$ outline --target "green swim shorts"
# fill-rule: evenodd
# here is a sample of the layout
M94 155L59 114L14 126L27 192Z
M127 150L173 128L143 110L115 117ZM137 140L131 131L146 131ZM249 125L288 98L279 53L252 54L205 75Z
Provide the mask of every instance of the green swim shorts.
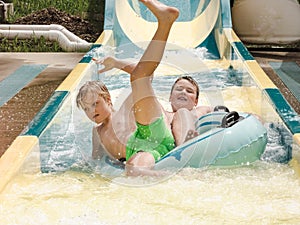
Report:
M137 130L132 134L127 143L126 148L126 161L133 155L140 151L148 152L152 154L156 161L173 149L175 146L175 142L172 134L170 130L166 126L162 116L152 123L148 125L142 125L137 122Z

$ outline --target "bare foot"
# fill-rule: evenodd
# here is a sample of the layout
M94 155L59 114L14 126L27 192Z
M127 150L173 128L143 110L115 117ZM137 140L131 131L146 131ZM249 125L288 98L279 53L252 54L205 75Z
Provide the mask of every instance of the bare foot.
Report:
M143 176L160 177L167 176L171 174L169 171L158 170L154 170L147 167L134 166L126 163L125 166L125 172L127 176L137 177L138 176Z
M127 161L125 166L126 174L129 176L153 175L155 175L155 171L152 170L154 166L155 162L154 158L151 153L145 152L139 152L134 155Z
M172 24L177 18L179 15L179 11L177 8L168 6L156 0L140 0L156 17L158 20L158 22L168 22Z
M183 142L185 142L193 138L198 136L199 134L197 131L193 130L189 130L185 138L185 141Z

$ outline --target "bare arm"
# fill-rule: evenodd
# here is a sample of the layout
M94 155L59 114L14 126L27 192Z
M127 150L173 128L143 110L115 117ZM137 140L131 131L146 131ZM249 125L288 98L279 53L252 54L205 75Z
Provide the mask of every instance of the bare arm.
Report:
M105 153L106 152L101 143L100 138L97 131L97 127L93 127L92 134L92 145L93 143L92 158L94 159L98 159L98 160L102 158Z
M122 60L112 57L110 57L110 56L103 59L97 59L93 58L93 59L97 64L101 64L105 67L97 72L101 73L105 72L114 68L124 70L122 71L129 73L130 75L135 68L137 64L128 61Z
M213 108L209 106L197 106L199 107L195 107L197 108L193 110L192 111L196 117L196 118L200 118L199 117L211 112L213 112Z

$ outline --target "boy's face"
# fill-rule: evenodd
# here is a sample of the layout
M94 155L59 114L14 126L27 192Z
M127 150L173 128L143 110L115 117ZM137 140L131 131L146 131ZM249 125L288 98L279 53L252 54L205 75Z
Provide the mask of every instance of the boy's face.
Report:
M106 101L105 100L102 96L98 95L98 96L94 94L88 93L85 98L84 101L83 109L90 120L94 121L95 123L99 124L101 123L111 115L111 108L110 104Z
M185 79L180 79L175 85L169 99L171 103L173 111L176 111L181 108L188 108L186 109L192 110L194 106L196 106L198 102L197 97L197 92L196 88L192 83Z

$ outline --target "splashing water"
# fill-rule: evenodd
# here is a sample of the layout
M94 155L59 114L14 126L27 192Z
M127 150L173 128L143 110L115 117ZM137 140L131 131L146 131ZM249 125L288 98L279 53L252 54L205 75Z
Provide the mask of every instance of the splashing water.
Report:
M274 122L265 124L268 130L268 143L267 148L261 160L249 165L233 168L185 168L164 179L159 178L141 177L136 178L120 176L110 180L102 176L97 172L91 159L91 131L93 124L89 122L84 113L75 107L73 95L68 107L59 111L57 117L40 138L41 161L42 171L47 173L32 174L20 173L10 182L0 196L0 224L31 224L182 224L300 224L300 186L299 179L292 168L285 163L290 159L291 144L290 139L285 137L290 135L283 126ZM242 69L228 68L223 69L215 68L198 72L193 72L192 76L199 82L202 100L201 104L209 104L213 105L221 102L235 110L250 109L246 99L242 98L244 88L248 91L256 88L254 83ZM107 85L117 102L117 96L129 87L129 76L115 71L113 75L108 74L97 77L96 68L92 68L91 77L95 79L102 79ZM158 75L153 79L153 84L158 95L167 106L170 87L177 75L162 76ZM109 54L110 49L101 48L102 52L92 53L99 57ZM216 96L221 96L221 100L216 101ZM242 96L236 97L239 90ZM203 51L196 53L201 55ZM136 54L136 60L140 54ZM182 68L186 72L191 72Z

